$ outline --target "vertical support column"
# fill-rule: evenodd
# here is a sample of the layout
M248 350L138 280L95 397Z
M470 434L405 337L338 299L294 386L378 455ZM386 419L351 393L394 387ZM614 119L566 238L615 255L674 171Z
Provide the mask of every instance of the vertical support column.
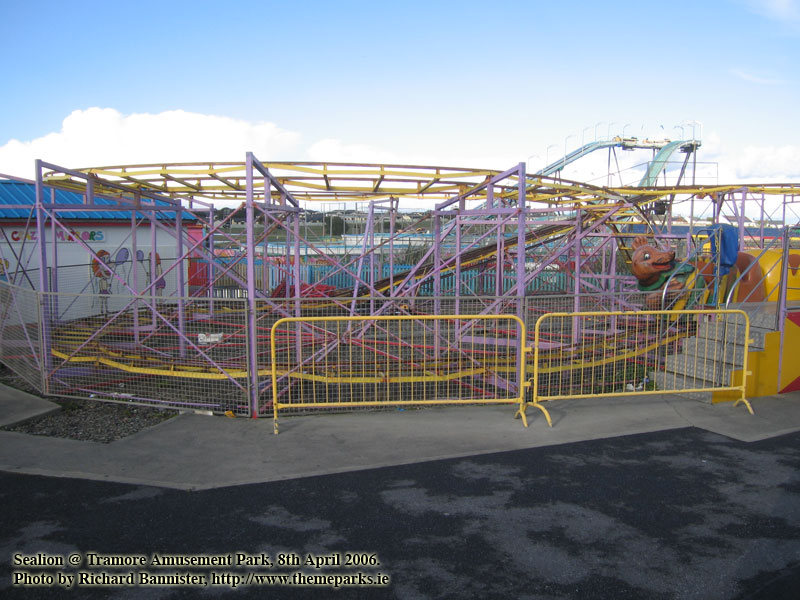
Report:
M580 290L581 286L580 276L581 268L582 226L582 219L580 206L576 210L575 238L573 244L575 271L575 278L574 276L575 285L573 299L573 312L580 312L581 306ZM576 316L573 320L573 329L572 341L576 345L581 336L580 327L581 321Z
M301 273L300 214L298 211L291 214L292 221L293 243L292 247L293 251L292 262L293 260L294 284L294 297L296 298L295 307L295 316L299 317L302 316L301 297L301 288L302 282L300 273Z
M434 267L435 271L434 278L434 315L442 315L441 304L441 250L442 236L441 217L440 210L437 208L434 218ZM438 319L434 321L434 356L438 357L440 350L440 322Z
M495 284L494 294L497 299L503 295L504 263L504 235L505 225L499 223L496 227L496 253Z
M257 355L258 351L257 342L255 317L256 311L254 253L254 181L253 166L254 156L249 151L246 156L246 201L245 205L246 223L246 260L247 288L247 328L249 387L249 398L251 418L258 418L258 366Z
M136 209L140 206L141 200L141 195L137 192L135 196L134 208L131 212L131 265L133 277L133 288L138 298L140 294L138 272L139 265L138 256L137 231L137 213ZM134 301L132 309L134 340L138 345L140 336L139 325L139 299Z
M606 291L615 294L621 287L618 274L616 270L617 261L618 245L617 243L611 243L611 255L608 270L609 275L614 275L614 279L609 281L609 285L606 287ZM615 305L614 310L618 309Z
M389 296L394 296L394 242L396 227L396 222L397 204L400 201L390 198L390 207L391 213L389 247L389 279L390 283Z
M520 320L525 324L525 306L526 242L527 185L526 176L526 164L521 162L518 167L517 232L516 297L517 308L516 313ZM517 346L517 373L519 378L517 385L520 392L524 389L524 367L525 356L524 349L527 343L520 330Z
M574 279L575 283L574 289L575 299L573 310L580 313L581 272L582 266L582 216L580 206L576 211L575 242L573 247L575 275Z
M433 238L434 248L434 279L433 283L434 303L434 311L437 316L441 314L441 243L442 230L441 223L441 215L439 210L436 210L434 218Z
M292 248L293 250L291 235L291 216L286 216L287 221L284 226L286 235L285 240L284 262L286 275L284 276L285 286L285 298L289 298L293 295L290 286L299 277L299 273L294 272L290 274L289 264L292 264ZM280 204L282 209L286 209L286 200L285 196L282 192Z
M209 284L207 289L208 297L208 302L209 318L213 319L214 315L214 271L215 263L214 259L215 255L214 236L215 223L214 208L209 206L209 222L211 229L208 235L208 254L209 258L206 276L207 275Z
M376 207L374 202L370 202L369 207L369 215L367 227L364 234L366 239L369 239L369 246L370 250L369 259L369 277L368 279L370 287L374 289L376 280L375 275L375 230L376 218L375 211ZM370 293L370 314L375 314L375 296L374 291Z
M266 214L271 204L271 182L268 178L264 178L264 192L263 201L261 209L263 212L263 226L261 230L261 236L263 239L263 248L260 254L261 272L261 289L264 297L268 297L270 289L270 272L271 270L268 259L268 241L265 233L268 227L268 222Z
M744 225L745 211L745 205L747 193L747 190L743 190L742 192L740 204L740 209L737 221L738 221L739 244L739 248L744 248L745 238L745 229ZM720 254L721 252L721 246L720 248Z
M787 200L787 196L785 193L783 197L783 202L781 203L782 209L782 216L781 223L786 226L786 214Z
M293 219L292 226L294 240L293 249L293 270L295 279L294 286L294 299L295 317L302 317L301 283L300 268L301 270L300 249L300 211L290 213L290 218ZM303 341L301 328L297 325L296 330L295 352L297 364L302 364L303 352Z
M157 212L154 210L150 212L150 236L151 250L149 254L149 272L148 281L149 293L151 300L150 304L151 312L151 325L155 331L157 306L156 291L155 283L157 279L157 264L160 259L160 255L157 256L158 251L157 240L157 230L156 221L158 217Z
M525 296L526 252L525 244L526 240L526 167L525 163L519 163L518 169L519 185L517 205L517 253L516 276L517 316L524 321L523 304L522 300Z
M462 286L462 235L461 210L463 206L463 198L455 217L456 221L455 226L456 239L455 260L455 286L454 290L455 296L455 305L454 312L456 315L461 314L460 309L460 298L462 294L461 290ZM456 331L460 330L460 324L456 323Z
M48 271L50 287L50 291L54 293L51 297L51 305L53 320L58 320L59 316L58 291L58 258L57 224L55 219L51 219L51 263ZM50 188L50 205L56 205L56 193L54 188ZM52 209L55 214L55 209Z
M177 282L177 292L178 296L177 301L179 340L179 352L181 357L185 357L186 353L185 326L185 298L187 294L185 278L185 265L183 260L181 264L175 267ZM176 260L183 256L183 212L181 208L177 208L176 213Z
M52 367L50 324L51 318L49 300L49 284L47 274L47 257L46 232L45 225L47 216L43 207L43 181L41 160L37 159L35 163L36 176L35 183L35 200L36 228L39 257L39 290L40 352L40 363L42 367L42 376L41 389L44 393L48 393L47 376Z

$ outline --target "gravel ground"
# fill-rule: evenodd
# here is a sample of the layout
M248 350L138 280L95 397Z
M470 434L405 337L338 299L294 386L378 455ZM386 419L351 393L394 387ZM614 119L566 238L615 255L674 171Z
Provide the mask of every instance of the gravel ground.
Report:
M78 399L46 398L61 406L61 410L19 424L7 426L1 429L36 435L109 443L136 433L146 428L157 424L178 414L175 410L163 409L143 406ZM37 391L6 367L0 365L0 383L30 393L38 395Z

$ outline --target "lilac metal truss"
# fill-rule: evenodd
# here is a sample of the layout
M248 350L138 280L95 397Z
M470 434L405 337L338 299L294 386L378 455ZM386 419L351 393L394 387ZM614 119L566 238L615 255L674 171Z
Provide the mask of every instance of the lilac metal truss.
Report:
M217 370L227 375L226 366L211 358L187 333L187 309L194 301L188 293L183 264L197 254L208 260L208 282L194 294L203 298L213 315L213 286L225 276L246 292L247 330L246 356L248 376L244 385L228 374L229 380L246 393L250 416L259 416L265 383L259 379L259 341L255 332L268 312L274 316L303 316L301 269L302 253L323 258L331 268L328 279L340 273L350 276L353 287L328 299L345 316L359 315L361 298L369 298L369 314L410 314L413 301L427 285L432 289L433 313L442 314L444 297L451 296L456 315L466 306L477 314L513 313L532 327L527 310L526 291L532 282L556 270L569 272L572 310L581 311L581 294L593 293L628 309L619 295L619 287L631 278L616 272L619 236L633 214L638 210L637 201L603 189L602 202L576 198L573 204L532 205L526 198L534 186L561 186L565 183L527 175L523 162L437 205L431 214L433 221L432 245L409 271L399 274L394 271L394 249L399 201L395 198L370 202L360 253L355 257L336 258L301 235L302 204L251 152L245 160L246 185L244 207L247 240L230 262L217 260L214 236L236 241L223 227L228 219L214 223L213 205L195 198L170 196L146 187L110 182L98 176L36 161L36 199L25 228L36 227L39 266L38 285L42 323L41 365L45 382L60 366L53 364L51 335L58 311L56 301L59 267L57 232L71 233L71 227L58 213L77 210L75 204L58 204L54 188L61 186L57 179L45 182L44 169L70 176L70 190L83 181L84 202L79 211L131 211L132 261L139 255L138 224L150 223L150 248L157 248L157 235L174 237L178 257L160 276L174 272L177 283L175 316L166 313L151 296L147 306L153 320L177 335L181 356L190 348ZM257 285L256 258L267 263L267 236L279 232L286 235L283 260L284 298L272 298L264 268L262 285ZM738 226L740 243L756 235L745 219L745 200L754 200L746 187L714 198L713 220L719 223L725 205L730 206ZM71 352L74 356L99 336L123 312L138 305L156 284L155 277L142 286L135 269L132 284L112 271L112 276L132 297L127 304ZM376 278L376 252L386 244L389 249L389 278ZM389 212L389 237L379 245L375 243L379 207ZM135 342L145 341L152 331L139 325L139 310L132 310ZM310 324L296 330L296 355L302 358L302 332L320 335ZM190 215L203 230L201 236L189 236L183 218ZM377 323L348 324L348 335L362 335ZM327 340L318 353L304 361L317 360L332 351L338 340ZM763 195L760 199L760 239L768 213ZM587 273L586 267L594 258L600 261L602 273ZM437 323L425 323L440 351ZM75 240L95 259L100 259L90 245L75 235ZM477 288L465 284L464 278L477 271ZM528 340L518 340L517 368ZM48 257L45 233L49 224L53 243ZM28 273L19 260L14 280ZM501 385L520 388L522 381L500 381ZM96 197L114 201L116 205L96 204ZM150 271L155 272L155 252L150 253ZM244 263L244 278L234 269ZM569 192L557 191L553 196L569 197ZM691 236L695 198L692 194ZM672 238L670 225L662 237ZM264 229L258 234L259 218Z

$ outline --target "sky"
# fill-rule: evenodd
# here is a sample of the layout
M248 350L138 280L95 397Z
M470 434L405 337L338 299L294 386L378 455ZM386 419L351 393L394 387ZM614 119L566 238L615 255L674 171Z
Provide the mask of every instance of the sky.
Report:
M1 0L0 47L4 74L0 82L0 173L32 178L36 158L70 168L165 162L243 161L248 150L264 161L317 161L415 164L506 169L525 161L532 172L584 143L617 135L654 139L701 139L697 158L709 183L800 182L800 0L694 0L587 2L405 0L401 2L321 1L272 2L140 1L134 3ZM572 165L564 177L601 183L608 180L606 158L597 156ZM626 183L622 173L650 156L622 152L615 182Z

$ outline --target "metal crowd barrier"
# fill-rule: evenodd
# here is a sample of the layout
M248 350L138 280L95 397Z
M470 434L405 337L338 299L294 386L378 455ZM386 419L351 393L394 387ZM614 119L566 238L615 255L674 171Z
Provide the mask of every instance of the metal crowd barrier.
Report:
M371 407L503 403L523 405L527 384L525 380L526 330L524 322L515 315L388 315L384 316L296 317L279 319L271 327L272 398L275 432L278 433L278 417L281 411L314 409L319 410Z
M752 408L745 396L750 328L748 315L740 310L666 310L658 311L578 312L547 313L538 318L534 328L531 399L519 409L524 418L526 406L536 406L544 413L550 426L552 422L547 411L540 403L554 399L674 393L711 396L712 392L735 392L736 404L743 403L752 415Z

